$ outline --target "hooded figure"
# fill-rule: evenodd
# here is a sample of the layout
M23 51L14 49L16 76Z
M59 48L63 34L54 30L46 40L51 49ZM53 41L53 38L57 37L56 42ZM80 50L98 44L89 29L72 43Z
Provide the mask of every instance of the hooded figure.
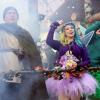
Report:
M31 71L33 67L38 66L42 66L42 64L40 55L39 51L38 51L33 39L32 38L29 32L24 29L18 25L17 24L17 20L18 22L19 15L16 9L12 7L7 7L4 11L3 18L5 22L6 23L0 24L0 71L3 72L7 72L10 70L16 71L17 70L21 71L22 69L26 70L30 70ZM21 86L17 84L17 85L10 83L8 84L7 88L5 84L5 90L3 94L5 94L6 95L2 95L2 100L44 100L47 98L47 94L45 86L45 82L42 75L33 75L35 74L30 75L26 74L23 81L24 82ZM16 86L18 90L16 93ZM14 86L14 89L12 89L12 86ZM2 93L0 90L0 94ZM42 88L41 86L42 84ZM11 89L10 87L11 85Z
M0 30L2 30L2 32L0 31L1 32L0 36L2 36L1 38L2 42L1 40L2 45L2 49L4 49L3 44L3 37L5 37L5 39L7 38L7 42L6 39L5 42L9 43L11 46L7 46L8 44L4 43L6 44L4 46L6 45L7 47L4 48L7 49L19 49L23 51L23 54L22 55L19 53L17 53L19 56L23 56L23 59L20 59L23 64L23 68L21 69L32 69L33 66L37 66L37 65L41 66L42 64L40 55L38 50L37 49L33 39L32 38L29 32L24 29L18 25L17 24L18 19L19 17L18 13L16 9L11 7L7 7L9 8L6 8L3 15L3 17L4 21L6 22L0 25ZM15 43L11 44L13 45L10 44L12 40L11 39L11 35L14 38L16 38L18 43L13 44ZM13 42L16 42L14 40L16 39L13 39ZM8 36L6 36L4 35L8 34ZM17 48L16 46L17 44Z

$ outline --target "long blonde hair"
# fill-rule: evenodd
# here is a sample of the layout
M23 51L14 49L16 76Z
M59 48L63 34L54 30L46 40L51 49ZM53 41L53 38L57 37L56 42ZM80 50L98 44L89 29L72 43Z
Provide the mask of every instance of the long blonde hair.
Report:
M68 44L68 41L66 37L64 32L61 32L59 38L60 42L64 45Z

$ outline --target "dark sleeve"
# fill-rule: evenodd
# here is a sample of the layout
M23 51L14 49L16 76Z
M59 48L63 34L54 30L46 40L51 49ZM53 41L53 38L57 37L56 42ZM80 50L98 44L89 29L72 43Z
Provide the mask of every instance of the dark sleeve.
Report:
M81 49L81 61L78 65L78 66L83 67L88 66L90 64L90 60L88 55L87 50L85 46L84 45Z
M58 22L54 22L50 27L49 33L48 33L46 41L47 44L54 49L59 51L61 44L59 41L53 39L54 35L54 32L57 27L58 25L59 27L59 23Z

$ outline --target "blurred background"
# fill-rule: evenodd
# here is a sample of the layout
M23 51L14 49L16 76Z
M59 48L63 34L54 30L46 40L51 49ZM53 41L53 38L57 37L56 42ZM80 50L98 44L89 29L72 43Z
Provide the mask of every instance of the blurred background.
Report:
M2 17L3 10L8 6L12 6L16 8L18 10L20 18L19 19L19 25L20 25L29 31L36 42L39 41L45 40L49 27L50 24L54 21L62 19L65 21L63 22L73 21L79 25L81 24L79 23L84 23L86 19L87 18L92 15L96 13L100 12L100 0L8 0L0 0L0 20L1 24L3 22ZM84 24L83 25L85 28Z

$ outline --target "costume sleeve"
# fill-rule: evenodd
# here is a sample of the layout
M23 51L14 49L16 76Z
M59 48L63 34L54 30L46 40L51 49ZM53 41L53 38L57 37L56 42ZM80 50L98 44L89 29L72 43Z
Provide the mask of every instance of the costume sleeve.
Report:
M54 49L59 51L61 44L59 41L53 39L54 35L54 32L57 27L58 25L59 27L59 23L57 22L55 22L51 24L49 32L47 36L46 43L51 47Z
M96 22L90 25L87 29L85 33L86 34L90 33L89 32L98 30L100 27L100 21L96 21Z
M83 46L81 50L81 61L78 65L78 66L83 67L88 66L90 64L90 60L85 46Z

